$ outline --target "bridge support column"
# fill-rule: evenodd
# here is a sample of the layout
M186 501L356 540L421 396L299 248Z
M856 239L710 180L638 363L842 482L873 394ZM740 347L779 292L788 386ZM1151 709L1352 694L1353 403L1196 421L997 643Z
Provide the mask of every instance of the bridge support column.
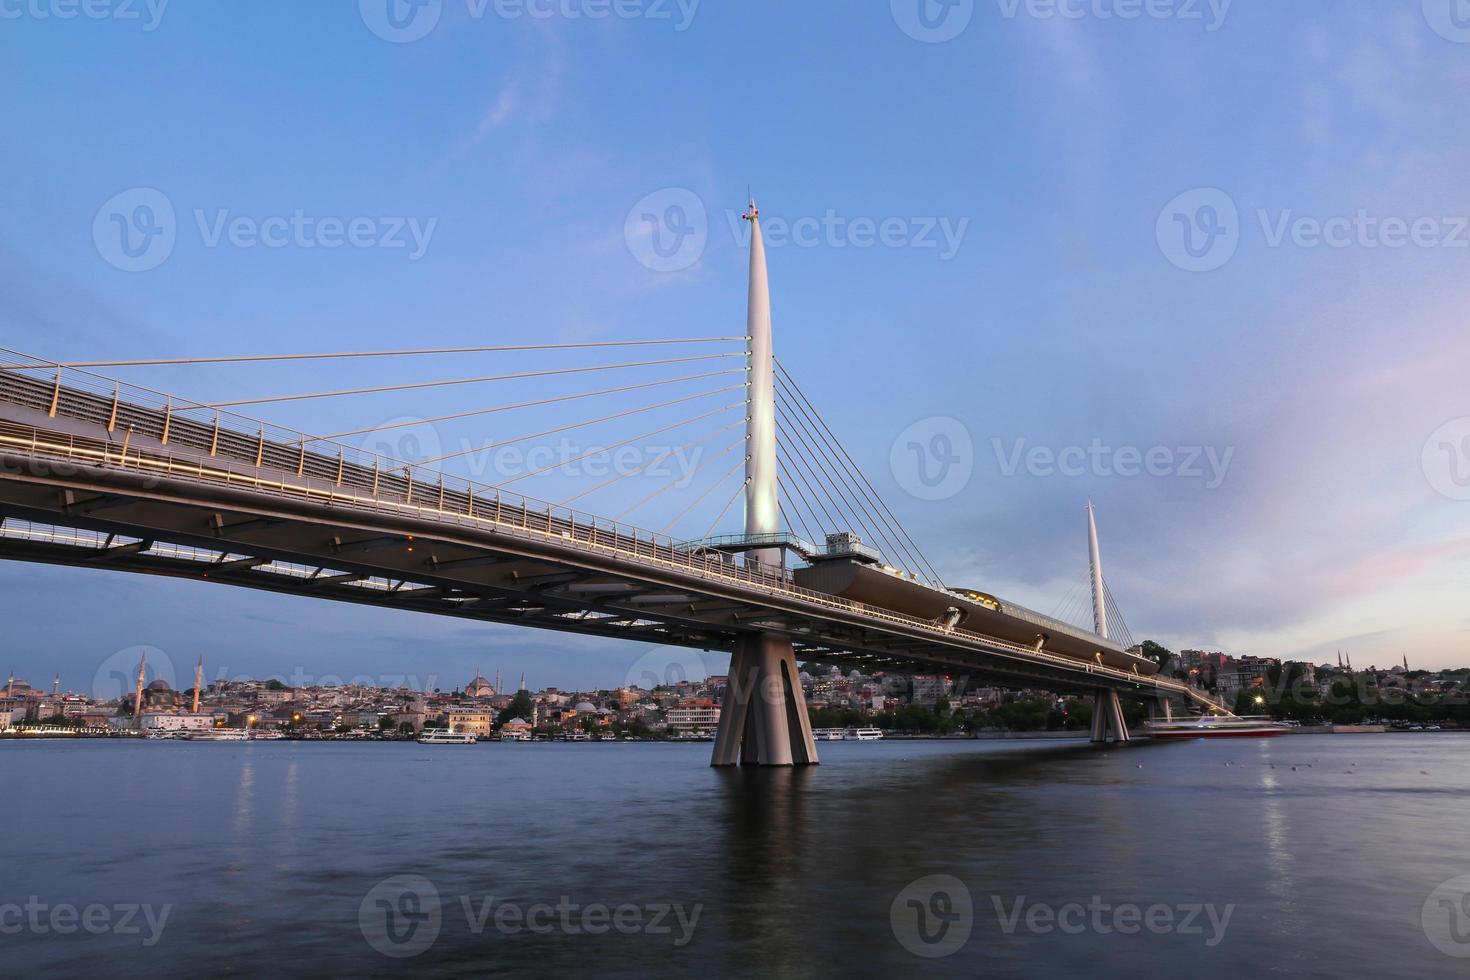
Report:
M778 766L818 764L817 755L792 646L786 638L766 633L739 638L733 653L711 764L716 767L743 764Z
M1102 689L1095 694L1093 700L1093 718L1091 732L1091 742L1100 743L1107 741L1110 734L1115 743L1122 744L1131 740L1124 717L1120 698L1114 689Z

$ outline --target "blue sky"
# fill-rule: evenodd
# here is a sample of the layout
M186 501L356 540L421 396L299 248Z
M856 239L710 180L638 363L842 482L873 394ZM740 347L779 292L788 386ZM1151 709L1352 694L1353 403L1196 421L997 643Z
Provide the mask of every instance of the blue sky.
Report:
M719 336L743 334L746 256L736 217L753 187L768 233L777 351L951 584L977 586L1052 612L1085 580L1084 501L1097 501L1108 579L1136 637L1263 655L1438 665L1467 663L1470 331L1466 331L1470 36L1449 0L1264 3L990 0L875 3L477 2L384 1L218 5L100 2L73 19L66 0L0 2L0 57L6 82L0 220L0 345L64 360ZM479 668L566 687L620 684L648 649L91 571L0 566L6 605L46 611L9 627L5 669L82 688L115 651L142 644L234 674L433 675L451 687ZM528 370L532 356L478 355L429 363L131 370L127 378L188 396L219 398ZM587 379L260 408L268 420L335 433L390 418L444 414L587 385ZM171 247L138 272L107 238L112 214L136 218L159 194L173 213ZM641 215L667 219L671 203L690 224L686 248L660 259ZM936 435L948 436L956 475L936 490L914 480ZM466 422L414 431L446 448L481 443L506 429ZM364 246L325 247L321 219L369 221ZM311 226L270 248L250 235L298 214ZM579 417L570 406L524 417L523 431ZM554 356L584 366L626 358L604 351ZM616 375L662 379L682 365ZM536 495L570 494L556 475ZM1127 471L1152 450L1153 473Z

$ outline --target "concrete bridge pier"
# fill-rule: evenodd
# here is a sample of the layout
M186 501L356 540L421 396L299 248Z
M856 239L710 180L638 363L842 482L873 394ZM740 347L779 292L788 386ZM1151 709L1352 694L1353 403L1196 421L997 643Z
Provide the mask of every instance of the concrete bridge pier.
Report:
M1131 740L1124 718L1121 701L1116 690L1109 689L1101 689L1093 696L1093 712L1091 732L1091 742L1102 743L1108 741L1110 735L1115 743L1122 744Z
M819 762L792 646L786 638L771 634L758 634L740 638L733 653L711 762L712 766L732 766L738 763L771 766L813 765Z

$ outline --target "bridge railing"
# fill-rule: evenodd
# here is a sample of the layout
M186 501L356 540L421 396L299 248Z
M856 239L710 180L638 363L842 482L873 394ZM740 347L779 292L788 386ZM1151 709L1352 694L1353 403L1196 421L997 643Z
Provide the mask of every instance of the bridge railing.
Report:
M1167 688L1198 700L1199 692L1167 679L1133 674L1099 664L1062 657L892 611L796 586L788 570L742 565L666 535L518 495L503 495L498 489L255 420L255 437L223 424L243 417L83 372L40 362L34 367L0 367L0 400L104 427L108 437L100 439L19 423L0 422L0 446L32 456L128 468L160 476L281 494L337 506L363 508L506 533L552 539L613 554L620 558L748 586L934 634L951 644L958 639L1012 651L1029 659L1113 679ZM318 445L335 448L336 456L320 452Z

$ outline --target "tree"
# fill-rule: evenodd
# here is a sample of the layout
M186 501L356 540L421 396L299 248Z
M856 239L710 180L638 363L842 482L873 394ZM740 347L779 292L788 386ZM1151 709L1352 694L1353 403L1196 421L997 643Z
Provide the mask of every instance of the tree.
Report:
M1159 664L1161 672L1167 668L1168 664L1175 656L1173 652L1152 640L1145 640L1141 645L1142 656L1154 660Z
M530 723L535 709L528 693L524 691L519 691L505 708L501 710L497 719L497 728L513 718L520 718Z

